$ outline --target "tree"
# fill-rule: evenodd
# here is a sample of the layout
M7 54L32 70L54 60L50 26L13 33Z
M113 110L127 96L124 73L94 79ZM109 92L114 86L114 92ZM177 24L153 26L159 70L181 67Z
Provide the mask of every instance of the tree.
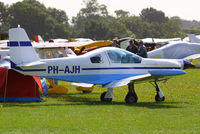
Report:
M120 22L125 25L128 30L132 32L133 35L135 35L135 38L141 38L141 32L143 28L143 23L140 17L134 16L126 16L128 17L124 17L120 19Z
M164 35L161 37L166 38L173 38L178 36L178 33L180 33L180 35L181 35L180 31L181 32L180 26L177 21L173 19L169 19L167 23L162 24L162 31Z
M96 38L97 40L108 39L109 33L109 29L108 24L104 21L96 20L92 19L88 21L85 23L84 30L84 34L83 32L84 37L91 38L91 39Z
M83 0L84 3L86 7L81 9L80 10L76 17L73 17L72 19L72 23L74 24L72 29L73 31L73 36L76 37L82 37L86 36L82 34L87 34L87 37L89 33L85 33L86 29L89 30L88 27L90 26L96 25L100 26L101 24L102 23L97 23L93 20L101 21L102 18L107 16L108 14L107 7L104 5L103 4L101 5L96 1L98 0ZM90 19L93 22L89 23ZM84 27L86 26L87 28ZM94 26L93 28L95 28Z
M66 11L55 9L57 8L49 8L47 9L48 15L49 15L57 21L58 23L66 25L69 25L68 20L69 22L69 20L65 12Z
M141 17L143 21L151 23L157 23L161 24L166 22L169 20L167 19L169 18L165 17L165 13L161 11L159 11L153 8L145 8L147 9L143 9L140 14L140 18Z
M115 13L117 17L117 18L121 18L128 17L130 13L128 11L120 10L116 10Z
M36 7L40 9L41 11L46 12L46 7L44 6L45 5L36 0L23 0L23 3L31 5L34 7Z
M7 25L6 19L7 21L8 13L8 6L5 6L4 3L0 2L0 31L2 32L8 30L4 27Z
M116 37L120 38L127 37L132 37L135 35L129 30L128 29L125 24L121 23L122 22L118 20L114 20L109 23L110 33L109 37L112 38Z
M104 4L100 5L97 1L98 0L83 0L84 3L86 7L81 9L80 12L81 15L85 17L95 16L97 15L101 16L105 16L109 14L108 13L106 5L102 5Z
M22 25L20 26L26 29L27 33L29 33L30 38L32 38L36 35L40 34L45 40L51 38L58 38L58 34L60 38L61 37L65 37L70 36L70 32L67 30L63 24L59 24L55 19L47 14L47 10L41 9L37 7L31 5L26 2L17 2L17 3L12 5L9 9L9 15L10 13L9 21L10 27L17 27L18 24ZM59 33L55 32L59 29ZM62 32L62 36L61 34Z

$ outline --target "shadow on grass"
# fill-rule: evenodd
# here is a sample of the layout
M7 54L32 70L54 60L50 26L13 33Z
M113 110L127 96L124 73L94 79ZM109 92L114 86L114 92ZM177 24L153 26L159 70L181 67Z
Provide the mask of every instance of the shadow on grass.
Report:
M90 106L105 105L119 105L131 107L143 107L151 109L162 109L167 108L165 109L172 108L181 108L183 107L181 103L182 102L159 102L161 103L153 102L139 102L135 104L125 104L124 100L123 102L121 102L113 101L109 103L103 102L102 102L95 97L92 98L92 96L90 97L81 94L77 96L77 94L67 94L63 95L50 95L49 98L56 99L58 100L56 101L60 101L63 103L59 104L59 102L51 104L41 103L5 103L3 107L38 107L55 106L61 106L78 105L86 105Z

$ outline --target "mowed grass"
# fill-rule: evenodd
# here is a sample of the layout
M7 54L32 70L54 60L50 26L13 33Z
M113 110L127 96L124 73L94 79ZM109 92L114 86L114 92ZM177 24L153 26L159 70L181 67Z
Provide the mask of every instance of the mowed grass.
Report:
M107 90L100 87L95 87L95 90L89 94L83 94L80 92L76 91L74 86L70 86L69 83L59 81L59 84L68 86L70 90L67 94L61 95L51 95L47 98L42 98L46 101L39 103L0 103L0 134L52 134L56 133L57 134L89 134L87 133L96 134L155 134L200 134L200 70L198 69L191 70L189 68L186 75L174 77L166 83L159 83L160 86L165 95L165 102L160 103L156 103L154 99L156 93L155 89L151 84L147 83L136 84L135 87L139 99L137 104L127 105L125 104L124 99L128 91L127 86L114 89L115 98L111 104L100 102L100 96L102 92Z

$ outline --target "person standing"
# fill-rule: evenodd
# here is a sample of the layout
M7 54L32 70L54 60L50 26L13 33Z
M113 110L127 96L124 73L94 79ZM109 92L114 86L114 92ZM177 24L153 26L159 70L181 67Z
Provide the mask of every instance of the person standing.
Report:
M139 41L138 46L138 53L137 54L142 57L145 58L149 57L147 55L147 50L144 44L143 45L143 41Z
M108 46L120 48L120 45L118 44L118 40L119 39L115 38L114 37L113 42L111 45Z
M138 52L137 46L135 45L133 40L130 40L129 43L129 45L126 49L126 50L135 54L139 53Z

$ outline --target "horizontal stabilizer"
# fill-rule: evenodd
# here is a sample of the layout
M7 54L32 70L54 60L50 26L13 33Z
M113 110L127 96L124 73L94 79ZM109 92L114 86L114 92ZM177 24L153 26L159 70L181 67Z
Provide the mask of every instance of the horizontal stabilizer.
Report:
M113 81L103 86L103 88L109 88L118 87L126 85L129 85L127 84L131 82L130 81L136 80L144 78L149 77L152 75L150 74L142 74L144 75L139 75L130 77L123 79L115 81Z
M16 66L23 67L28 67L33 66L44 65L46 63L39 61L34 61L36 62L31 62L27 63L19 64Z

